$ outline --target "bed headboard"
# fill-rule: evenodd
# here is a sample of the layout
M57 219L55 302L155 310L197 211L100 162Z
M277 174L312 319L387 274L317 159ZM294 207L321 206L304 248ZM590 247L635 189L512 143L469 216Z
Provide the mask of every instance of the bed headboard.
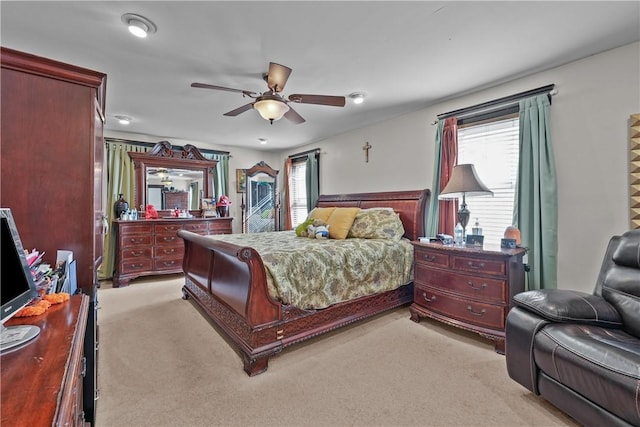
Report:
M315 207L359 207L363 209L378 207L389 207L394 209L399 215L405 230L404 236L411 240L415 240L424 235L428 200L430 196L430 189L387 192L343 194L335 195L320 195Z

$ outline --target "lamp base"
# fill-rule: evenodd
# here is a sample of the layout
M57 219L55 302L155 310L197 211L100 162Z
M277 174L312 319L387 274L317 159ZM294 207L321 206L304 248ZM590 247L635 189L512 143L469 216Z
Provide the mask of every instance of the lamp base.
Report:
M458 220L463 229L463 242L466 236L466 227L468 224L470 216L470 212L467 208L467 206L463 197L463 201L461 205L457 214Z

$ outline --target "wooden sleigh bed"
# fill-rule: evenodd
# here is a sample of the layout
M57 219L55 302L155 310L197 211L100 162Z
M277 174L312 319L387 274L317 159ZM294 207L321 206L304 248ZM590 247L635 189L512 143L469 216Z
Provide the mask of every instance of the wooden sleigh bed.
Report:
M244 247L181 230L177 235L184 239L185 245L183 268L185 275L183 298L190 299L235 343L243 360L244 368L248 375L254 376L267 370L269 357L280 352L283 348L394 308L410 303L413 298L413 283L409 283L392 290L334 304L323 309L302 309L282 303L271 296L268 289L265 267L259 253L251 247ZM321 195L315 207L359 207L363 209L378 207L392 208L399 216L405 231L404 237L412 241L424 235L425 214L430 190L422 190L334 195Z

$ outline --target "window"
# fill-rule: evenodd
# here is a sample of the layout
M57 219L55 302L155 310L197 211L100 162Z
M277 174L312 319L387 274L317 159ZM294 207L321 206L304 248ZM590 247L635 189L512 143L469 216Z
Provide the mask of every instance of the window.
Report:
M458 164L470 163L474 164L478 176L494 193L494 197L488 196L468 197L466 201L471 214L467 230L467 235L471 233L477 218L483 231L485 246L499 246L506 227L512 225L519 152L519 117L515 116L501 117L491 121L478 124L471 124L459 126L458 131Z
M291 173L289 177L290 204L291 219L293 228L305 221L308 214L307 205L306 182L306 158L299 160L294 160L292 164Z

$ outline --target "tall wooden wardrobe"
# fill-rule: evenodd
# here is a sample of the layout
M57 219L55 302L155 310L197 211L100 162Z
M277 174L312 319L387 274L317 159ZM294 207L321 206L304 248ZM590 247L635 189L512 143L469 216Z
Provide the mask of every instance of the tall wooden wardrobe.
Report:
M2 47L0 53L1 77L0 207L11 208L24 247L45 251L44 262L55 263L57 249L73 251L76 264L78 288L90 297L89 319L86 334L85 350L88 372L85 378L85 393L95 394L95 343L96 328L95 305L97 269L101 261L103 246L103 158L104 154L103 133L106 81L105 74ZM94 409L93 396L85 398L85 418L93 424Z

